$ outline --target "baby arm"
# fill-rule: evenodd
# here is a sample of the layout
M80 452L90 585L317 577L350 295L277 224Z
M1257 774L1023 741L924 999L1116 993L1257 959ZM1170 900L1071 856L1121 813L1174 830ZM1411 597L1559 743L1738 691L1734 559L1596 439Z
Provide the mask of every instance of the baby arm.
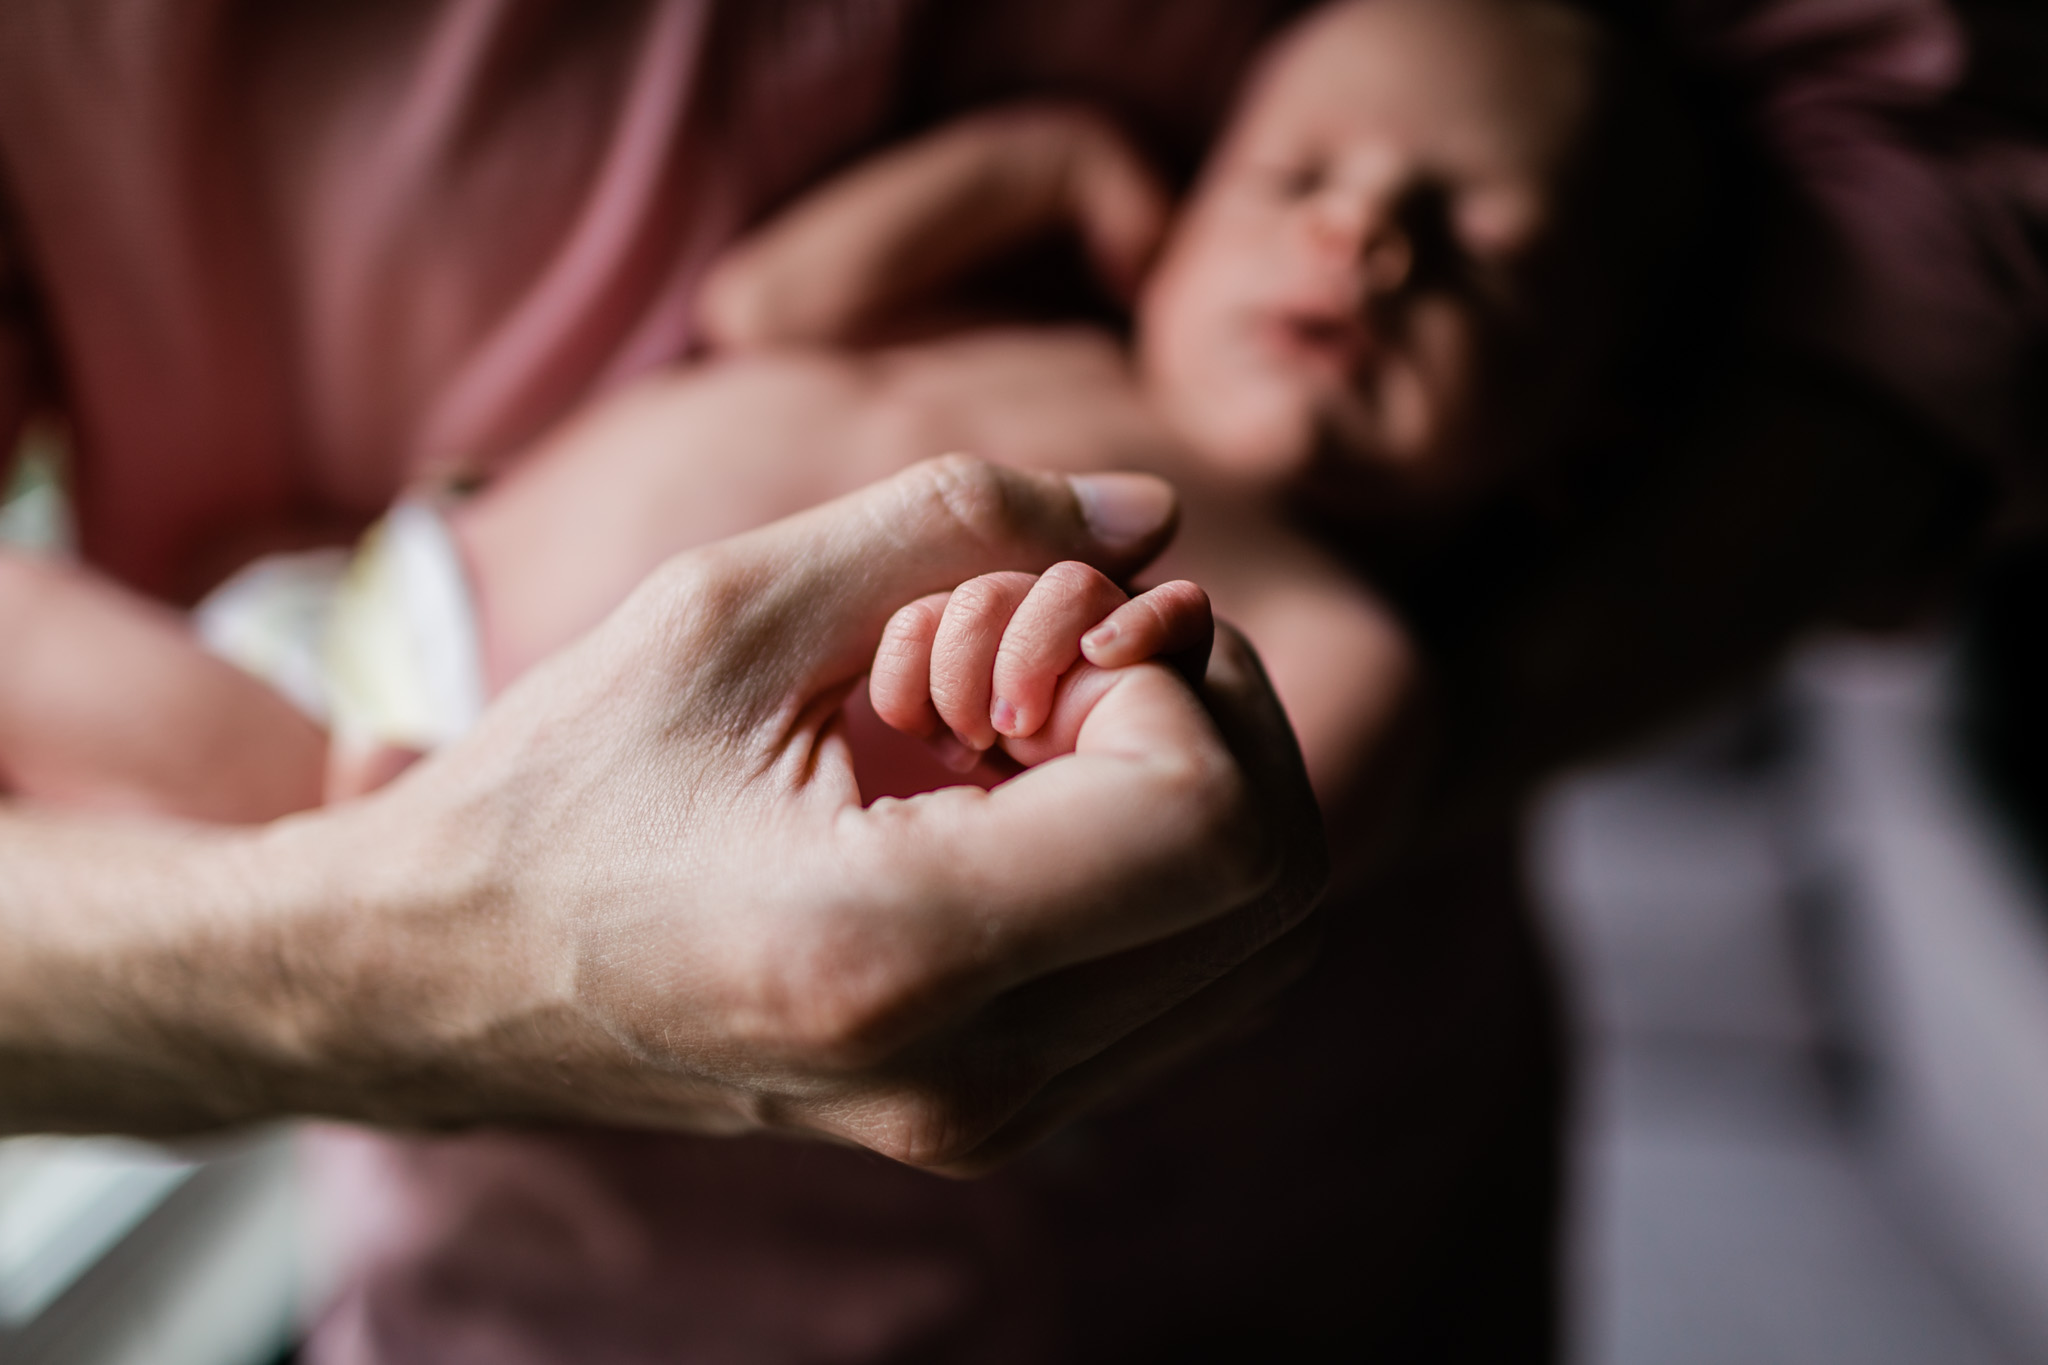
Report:
M1036 104L970 116L864 161L805 197L731 249L709 273L698 298L698 322L712 345L727 350L810 344L842 344L864 338L875 324L1028 241L1068 228L1079 236L1103 282L1122 299L1131 297L1166 227L1169 201L1163 185L1127 140L1100 116L1079 107Z
M1214 633L1208 596L1192 582L1174 580L1131 599L1109 579L1087 565L1064 561L1040 575L1013 572L989 574L907 605L890 620L877 653L868 688L875 714L895 729L926 739L958 770L970 768L993 746L1027 767L1073 751L1088 717L1119 687L1137 681L1134 666L1159 659L1194 677L1205 669Z
M0 792L80 809L226 822L258 822L318 804L325 747L323 732L269 686L201 648L176 613L80 570L0 551Z

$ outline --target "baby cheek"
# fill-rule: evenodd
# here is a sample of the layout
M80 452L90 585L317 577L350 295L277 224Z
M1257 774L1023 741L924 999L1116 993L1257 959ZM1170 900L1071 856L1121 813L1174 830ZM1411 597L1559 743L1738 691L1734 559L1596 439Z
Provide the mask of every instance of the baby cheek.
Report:
M1305 472L1313 453L1318 424L1315 397L1281 375L1239 374L1231 384L1216 387L1204 451L1211 460L1234 475L1273 487L1284 486Z
M1237 476L1282 476L1298 464L1312 430L1313 404L1308 394L1245 341L1236 293L1215 277L1165 275L1147 299L1140 321L1141 368L1153 403L1200 458Z
M1224 337L1196 335L1180 339L1172 346L1162 381L1154 385L1153 400L1167 421L1201 461L1236 478L1252 478L1261 482L1281 481L1299 471L1310 448L1314 427L1315 400L1301 385Z
M1177 226L1141 295L1139 312L1140 346L1158 349L1167 361L1179 363L1193 358L1194 343L1220 337L1231 315L1256 296L1263 263L1248 247L1247 225L1229 207L1208 196L1190 208Z

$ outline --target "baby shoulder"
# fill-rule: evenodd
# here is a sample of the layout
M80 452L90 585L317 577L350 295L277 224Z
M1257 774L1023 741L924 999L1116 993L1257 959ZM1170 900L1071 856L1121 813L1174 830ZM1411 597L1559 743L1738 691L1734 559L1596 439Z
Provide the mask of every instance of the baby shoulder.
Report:
M1325 800L1339 799L1390 743L1420 683L1420 660L1411 637L1389 605L1363 581L1314 554L1284 556L1238 583L1234 593L1217 593L1218 613L1241 628L1257 650L1294 729L1316 789Z

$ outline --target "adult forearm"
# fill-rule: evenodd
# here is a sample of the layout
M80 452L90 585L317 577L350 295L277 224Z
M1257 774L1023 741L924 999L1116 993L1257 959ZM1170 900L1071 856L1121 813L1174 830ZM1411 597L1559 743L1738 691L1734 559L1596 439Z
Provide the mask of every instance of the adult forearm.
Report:
M262 919L277 924L296 918L284 887L269 887L269 915L252 915L261 836L178 827L101 824L9 811L0 815L0 1080L0 1129L121 1129L171 1132L255 1118L278 1109L274 1078L292 1033L291 990L279 969L259 970Z
M540 1034L546 1023L514 947L520 935L488 932L492 904L459 839L422 837L420 813L369 806L253 830L85 821L4 809L0 822L0 1131L190 1132L292 1113L320 1113L406 1124L433 1124L561 1110L537 1086L492 1084L493 1038L519 1026Z

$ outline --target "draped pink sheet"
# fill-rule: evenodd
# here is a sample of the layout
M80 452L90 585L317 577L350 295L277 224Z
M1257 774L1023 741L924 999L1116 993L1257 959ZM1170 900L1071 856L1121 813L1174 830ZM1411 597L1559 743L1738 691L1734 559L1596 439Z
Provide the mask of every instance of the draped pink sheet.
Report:
M906 4L711 6L692 0L596 5L460 0L429 4L230 5L216 0L131 4L59 0L0 9L0 142L22 243L49 304L85 462L81 512L89 555L144 586L186 588L202 541L264 519L374 514L407 477L444 465L488 467L573 401L616 377L677 357L689 342L689 287L705 260L752 213L855 146L884 118Z
M191 593L251 539L370 517L414 476L494 467L577 400L689 350L691 285L712 253L748 220L895 125L992 91L1079 90L1114 102L1144 128L1194 137L1279 4L1255 0L811 0L429 0L285 4L221 0L13 0L0 8L0 152L9 220L0 262L0 423L59 399L78 432L84 547L95 563L151 591ZM1507 853L1444 876L1393 924L1365 918L1271 1029L1075 1132L999 1180L951 1185L834 1148L600 1134L483 1135L419 1141L334 1133L323 1140L323 1191L348 1267L311 1345L319 1363L1106 1359L1232 1320L1333 1330L1400 1294L1506 1142L1526 1145L1541 1183L1553 1075L1538 957L1520 922ZM1749 73L1759 109L1841 247L1842 268L1798 319L1815 344L1897 392L1960 444L2012 465L2036 457L2015 414L2041 293L2013 242L2015 205L2041 188L2038 158L1932 155L1913 120L1942 101L1964 67L1962 34L1932 0L1680 4L1702 49Z
M906 44L935 45L961 74L1114 91L1151 122L1207 118L1274 2L1123 0L1100 6L986 5L929 19L918 0L613 0L452 0L274 5L211 0L18 0L0 8L0 129L14 270L35 280L47 318L14 301L6 345L49 334L84 457L81 513L90 557L146 588L192 592L211 564L206 544L264 522L368 517L407 479L443 468L488 469L581 397L688 350L692 285L708 259L743 224L876 137L899 111ZM0 349L0 419L17 414L20 379ZM1130 59L1150 50L1172 59L1129 75Z
M2038 238L2048 221L2048 152L2037 136L2048 123L2048 16L1986 28L1983 46L2011 42L2033 70L2024 121L2017 127L1988 113L1983 98L1959 109L1952 98L1975 65L1989 61L1955 11L1933 0L1685 0L1674 7L1695 51L1749 88L1749 113L1813 213L1825 247L1785 323L1810 345L1900 398L1948 440L1993 464L2009 481L2038 486L2046 458L2028 411L2040 403L2042 329L2048 316L2048 292Z

